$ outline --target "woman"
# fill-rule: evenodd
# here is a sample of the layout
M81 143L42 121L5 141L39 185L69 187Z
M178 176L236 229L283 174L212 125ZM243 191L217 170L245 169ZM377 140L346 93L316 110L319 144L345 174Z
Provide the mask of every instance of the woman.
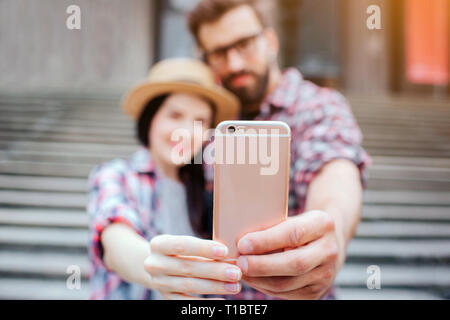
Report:
M174 153L189 161L202 150L202 139L194 138L194 121L200 121L204 131L224 120L236 118L239 110L238 102L235 97L214 83L214 76L207 66L197 60L183 59L171 59L159 63L152 68L148 80L135 88L128 94L123 103L123 109L136 120L137 136L143 147L127 160L117 159L97 166L90 174L88 212L90 216L91 244L89 250L93 271L90 278L93 289L92 299L194 299L201 295L222 295L239 293L241 272L237 266L223 261L228 249L220 243L206 239L211 237L211 195L206 192L202 165L194 164L185 165L174 159ZM176 130L187 132L191 140L181 145L171 139Z

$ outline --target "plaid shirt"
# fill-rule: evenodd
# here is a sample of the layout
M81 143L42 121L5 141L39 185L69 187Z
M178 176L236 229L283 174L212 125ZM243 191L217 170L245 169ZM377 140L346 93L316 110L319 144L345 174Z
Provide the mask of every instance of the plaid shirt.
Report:
M87 210L90 217L90 234L89 255L92 267L89 276L92 293L90 299L146 299L151 297L150 293L141 286L123 281L118 275L107 268L103 261L103 250L100 240L101 232L110 224L120 222L129 225L144 238L149 239L161 233L157 230L154 219L159 208L158 197L158 177L156 169L147 149L142 148L126 160L118 159L99 165L92 170L89 177L89 192Z
M261 106L261 112L254 120L267 121L283 121L291 127L291 154L289 200L289 217L304 212L308 185L325 165L333 159L347 159L351 161L359 168L361 175L361 182L364 188L367 186L367 168L372 162L371 158L361 145L363 137L348 103L344 97L333 89L319 87L311 82L304 80L299 71L293 68L285 71L280 82L274 91Z
M336 91L328 88L322 88L304 79L298 70L294 68L289 68L283 74L280 82L271 95L265 100L261 106L259 115L253 120L266 121L282 121L288 124L291 130L291 148L289 194L288 203L288 215L293 216L303 213L305 209L307 191L310 183L323 167L329 162L335 159L347 159L351 161L359 168L362 186L366 189L367 183L367 168L373 162L367 152L361 147L362 139L362 134L356 122L349 105L343 96ZM241 292L232 299L271 299L268 296L251 288L244 283ZM208 165L206 170L209 188L212 189L213 181L213 165ZM335 289L333 285L321 299L334 299Z
M362 185L366 186L366 168L371 163L371 159L361 146L362 136L346 100L336 91L318 87L312 83L304 80L296 69L288 69L284 74L278 86L262 105L260 114L254 120L275 120L287 122L291 129L291 157L289 199L289 216L300 215L304 210L308 185L324 165L334 159L349 159L360 169ZM96 167L91 173L89 179L89 201L87 209L91 219L89 255L92 263L90 278L92 289L91 299L152 299L152 292L138 285L125 282L115 273L107 269L102 260L102 249L99 236L106 226L115 222L123 222L134 228L140 235L149 240L156 235L164 233L156 228L155 221L159 208L158 197L158 176L148 150L142 148L127 160L117 159ZM270 299L272 298L243 284L242 291L237 295L225 297L228 299ZM207 179L208 190L212 192L213 178L213 165L205 165L205 174ZM322 299L334 298L333 286Z

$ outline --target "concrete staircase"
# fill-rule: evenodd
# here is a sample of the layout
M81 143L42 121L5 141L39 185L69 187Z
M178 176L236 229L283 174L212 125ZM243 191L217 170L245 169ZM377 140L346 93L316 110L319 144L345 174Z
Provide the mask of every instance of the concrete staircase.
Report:
M136 149L133 126L119 110L119 97L24 97L0 95L0 299L86 299L90 293L86 278L89 268L87 249L86 178L90 170L95 164L117 157L126 157ZM350 97L353 109L365 136L364 145L374 158L374 165L370 171L369 187L364 197L363 221L349 246L347 263L337 277L338 293L340 299L433 299L450 298L450 101L434 102L413 98L384 98ZM368 290L366 283L368 278L367 267L377 264L381 271L381 290ZM81 290L69 289L66 284L68 277L67 268L73 265L80 267L82 276Z

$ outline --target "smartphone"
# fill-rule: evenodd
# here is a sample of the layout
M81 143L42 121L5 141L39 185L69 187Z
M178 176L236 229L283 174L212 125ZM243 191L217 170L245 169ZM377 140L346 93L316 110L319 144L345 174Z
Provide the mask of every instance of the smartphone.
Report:
M214 204L213 239L227 245L229 252L228 260L235 260L238 256L237 241L247 233L263 230L286 220L288 207L291 132L289 127L286 123L279 121L223 121L216 127L214 141Z

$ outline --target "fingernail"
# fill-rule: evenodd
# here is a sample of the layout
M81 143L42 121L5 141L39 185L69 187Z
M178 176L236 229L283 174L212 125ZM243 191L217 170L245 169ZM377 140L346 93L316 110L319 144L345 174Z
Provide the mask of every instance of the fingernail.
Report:
M242 257L239 257L236 263L239 268L241 269L244 274L246 274L248 269L248 263L246 258L241 256Z
M240 280L241 274L241 273L240 269L234 268L227 268L225 272L225 275L227 279L236 281Z
M239 291L239 284L237 283L228 283L224 284L225 289L230 292L235 292Z
M213 255L219 257L226 257L228 254L228 248L223 246L214 246L212 250L213 250Z
M242 254L249 254L253 251L253 247L250 241L245 239L243 239L239 241L238 246L239 252Z

